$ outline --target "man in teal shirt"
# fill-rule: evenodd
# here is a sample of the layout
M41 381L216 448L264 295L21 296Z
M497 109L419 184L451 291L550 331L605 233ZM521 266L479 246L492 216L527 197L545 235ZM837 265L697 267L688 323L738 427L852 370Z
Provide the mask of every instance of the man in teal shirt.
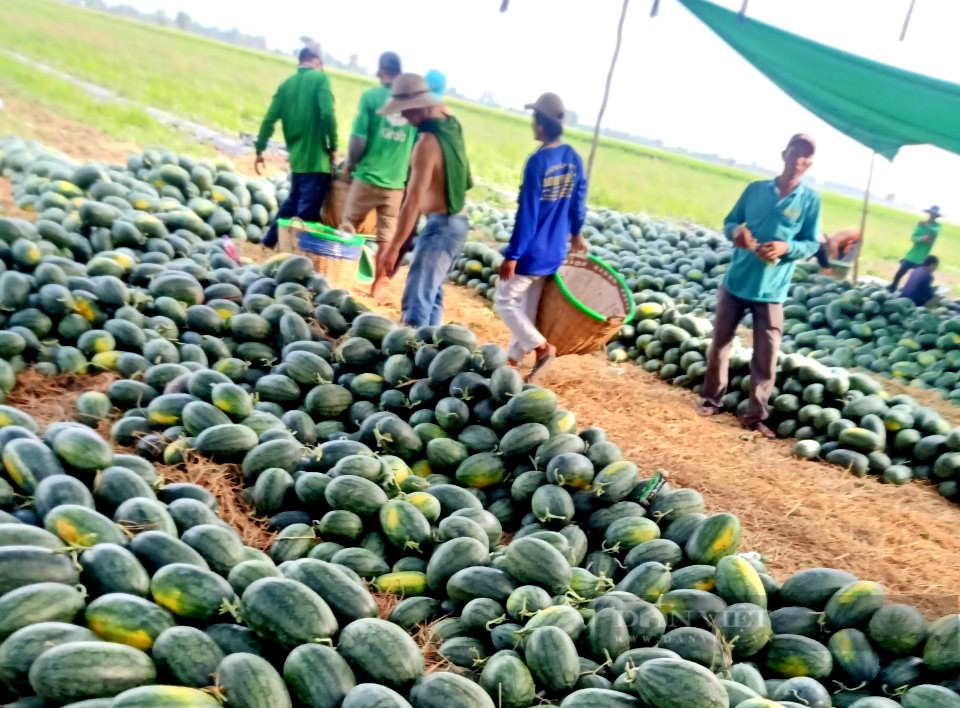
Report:
M913 245L902 260L892 282L888 287L889 292L895 292L899 285L900 280L911 270L922 266L929 255L940 230L941 224L936 220L942 215L938 206L935 205L924 211L929 215L927 219L918 223L912 235L912 241Z
M287 219L296 216L306 221L315 222L319 220L325 196L330 184L331 164L336 162L337 130L333 96L328 78L322 70L322 61L318 50L306 46L300 53L298 71L280 85L263 120L255 147L256 153L255 168L258 174L264 163L263 153L278 120L282 123L283 136L288 151L291 176L289 196L278 211L277 219ZM276 246L278 234L276 220L264 237L263 245L272 248Z
M743 426L768 438L776 435L764 422L768 416L768 402L775 385L776 364L783 328L783 303L787 297L796 263L812 256L818 249L820 199L816 193L799 182L812 164L815 147L814 139L804 133L792 136L783 154L784 170L776 179L754 182L748 186L725 220L724 232L734 245L733 255L718 295L712 341L708 356L708 366L702 390L703 401L698 410L702 415L709 416L721 412L728 382L730 353L738 325L748 311L753 315L753 354L750 369L749 407L742 419Z
M356 228L373 209L377 215L377 240L381 247L393 239L408 172L410 157L417 134L417 130L400 115L380 115L379 112L391 98L393 82L402 73L401 60L394 52L385 52L379 59L378 77L382 85L367 91L362 95L351 133L347 163L347 179L352 181L344 210L343 221Z

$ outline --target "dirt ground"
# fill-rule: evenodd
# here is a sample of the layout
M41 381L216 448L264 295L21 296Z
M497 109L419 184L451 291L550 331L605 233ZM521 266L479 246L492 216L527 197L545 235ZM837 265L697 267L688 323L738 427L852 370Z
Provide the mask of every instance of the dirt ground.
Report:
M694 397L685 390L671 388L633 364L614 366L599 355L561 358L542 383L557 392L564 407L576 413L580 426L600 426L644 472L667 469L673 483L702 491L710 512L728 511L738 515L744 527L742 549L762 552L773 574L782 580L801 567L836 566L884 584L890 595L924 607L932 616L957 611L960 576L960 536L956 532L960 509L940 497L930 485L921 482L901 487L880 484L871 478L859 479L838 468L792 459L788 441L763 441L739 428L731 416L702 419L693 411ZM132 148L69 124L39 110L30 112L36 119L37 137L77 157L119 158ZM483 301L460 288L448 287L446 319L474 328L481 342L507 343L507 331ZM110 381L80 379L70 383L63 397L41 416L34 407L36 396L17 397L31 386L24 376L7 401L31 411L40 423L72 418L73 401L83 387L105 387ZM377 309L397 318L403 272L389 286L386 301ZM10 210L8 185L0 179L0 204ZM182 473L200 481L206 477L195 470ZM84 140L76 140L77 129L86 131ZM244 513L242 504L234 511Z

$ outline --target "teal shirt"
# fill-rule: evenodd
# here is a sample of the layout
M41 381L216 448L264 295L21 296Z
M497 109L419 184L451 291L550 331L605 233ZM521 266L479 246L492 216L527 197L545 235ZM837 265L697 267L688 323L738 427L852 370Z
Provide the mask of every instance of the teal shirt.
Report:
M781 200L775 179L750 183L724 221L724 230L728 239L732 239L734 229L744 223L750 230L757 242L783 241L789 244L788 251L776 265L769 264L747 249L734 248L732 258L723 282L723 288L738 298L756 302L781 303L786 300L797 261L805 260L815 254L819 246L817 236L820 232L820 199L817 193L802 184Z
M367 90L362 96L352 129L352 135L366 140L366 149L354 172L354 178L374 186L394 190L403 189L407 176L411 152L417 136L417 130L399 115L381 116L378 111L391 99L392 89L386 85Z

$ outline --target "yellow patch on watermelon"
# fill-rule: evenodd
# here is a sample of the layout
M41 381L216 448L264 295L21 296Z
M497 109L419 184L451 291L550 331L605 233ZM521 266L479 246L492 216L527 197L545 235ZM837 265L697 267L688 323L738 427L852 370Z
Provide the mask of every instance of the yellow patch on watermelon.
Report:
M24 480L18 465L13 460L9 455L5 454L3 457L3 464L13 482L22 489Z
M413 464L411 469L414 474L420 477L425 477L432 474L432 470L427 460L423 459L418 461Z
M214 308L217 313L224 321L228 321L232 315L231 311L225 308Z
M145 199L137 199L134 203L134 208L138 210L144 211L148 209L151 203Z
M13 424L13 422L9 415L5 413L0 413L0 427L4 427L9 426Z
M426 592L427 588L426 574L418 571L402 571L385 574L376 579L375 584L379 591L387 593L406 596L420 595Z
M867 596L871 596L877 594L877 584L871 581L859 581L849 586L844 592L838 592L835 597L838 604L845 605L851 604L857 601L862 597Z
M156 411L149 414L149 418L152 423L159 425L176 425L179 421L179 417L175 415Z
M97 538L97 534L93 532L84 534L72 522L65 518L60 518L55 520L54 526L56 535L67 544L72 546L89 547L95 545Z
M95 314L91 303L84 300L76 300L74 307L74 311L85 319L92 322L95 318Z
M397 509L394 505L384 510L382 522L385 528L394 528L398 526L400 522L400 517Z
M710 547L714 556L719 553L726 551L735 547L737 540L736 530L732 527L728 526L723 532L716 537Z
M798 659L784 659L783 661L775 662L773 667L775 671L789 678L807 676L809 672L809 667L802 661Z
M98 368L106 370L114 370L121 354L113 350L108 351L100 352L94 355L91 360L91 364Z
M170 588L167 592L152 593L153 599L157 604L178 615L182 614L183 606L181 600L181 591L176 588Z
M104 620L96 618L89 623L88 628L103 640L123 644L144 651L150 650L155 640L143 629L126 629L112 625Z

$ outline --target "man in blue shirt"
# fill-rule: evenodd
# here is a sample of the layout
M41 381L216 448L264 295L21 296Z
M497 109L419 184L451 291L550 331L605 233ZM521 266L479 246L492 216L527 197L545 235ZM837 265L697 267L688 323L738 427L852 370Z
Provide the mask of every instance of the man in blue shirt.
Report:
M534 110L533 122L534 138L542 144L527 160L518 200L518 206L512 238L504 251L494 303L497 312L510 330L512 335L508 353L511 364L517 367L532 350L536 353L536 361L526 381L535 383L556 357L556 350L536 328L535 324L541 295L546 279L556 273L565 258L569 246L574 251L587 251L587 244L580 234L585 217L587 184L581 158L570 146L562 142L564 106L557 94L547 93L525 108Z
M915 267L911 272L907 282L900 291L900 296L912 300L917 307L923 307L934 297L935 293L933 286L933 274L937 268L940 260L935 256L928 256L919 267Z
M743 425L769 439L776 435L764 422L768 416L768 403L775 385L776 365L783 327L783 303L787 297L796 263L814 255L818 248L820 197L799 181L813 163L816 142L807 134L797 134L792 137L783 153L784 169L776 179L753 182L747 187L725 220L724 231L735 247L718 296L712 341L708 356L708 366L702 390L703 402L698 411L707 417L721 412L728 381L729 358L738 325L748 311L753 315L753 354L750 369L749 407L742 419Z

